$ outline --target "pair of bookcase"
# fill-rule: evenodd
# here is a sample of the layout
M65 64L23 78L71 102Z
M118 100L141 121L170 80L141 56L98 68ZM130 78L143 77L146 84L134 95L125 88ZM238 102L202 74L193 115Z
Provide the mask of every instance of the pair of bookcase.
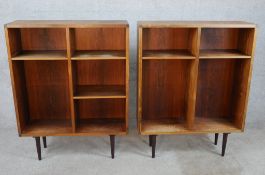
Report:
M20 136L33 136L36 141L38 158L41 159L40 137L43 137L44 147L46 147L46 136L72 136L109 135L111 144L111 155L114 159L114 149L115 135L126 135L128 131L129 63L129 24L125 21L16 21L5 25L8 54L17 120L18 131ZM224 133L222 155L224 152L228 133L243 131L251 76L255 38L255 25L243 22L175 22L166 21L138 22L138 98L137 111L139 132L144 135L149 135L150 143L152 147L152 157L155 157L156 135L165 134L180 134L215 133L216 145L219 133Z

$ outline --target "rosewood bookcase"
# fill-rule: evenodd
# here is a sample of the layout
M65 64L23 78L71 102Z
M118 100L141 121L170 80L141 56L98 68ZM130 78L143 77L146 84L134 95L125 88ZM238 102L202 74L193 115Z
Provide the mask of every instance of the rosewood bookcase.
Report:
M243 22L204 22L148 21L143 21L138 23L138 109L137 113L138 117L138 128L141 135L149 135L149 142L152 147L152 157L155 157L156 136L164 134L192 134L215 133L215 144L217 144L218 137L218 133L223 133L222 156L224 156L228 134L235 132L243 132L244 129L253 60L255 43L256 27L254 24Z
M111 144L111 157L114 158L114 144L116 135L126 135L128 128L128 109L129 87L129 24L125 21L16 21L5 25L5 29L9 61L13 90L19 136L30 136L35 138L39 161L41 157L40 137L43 137L44 147L46 147L46 136L100 136L109 135Z

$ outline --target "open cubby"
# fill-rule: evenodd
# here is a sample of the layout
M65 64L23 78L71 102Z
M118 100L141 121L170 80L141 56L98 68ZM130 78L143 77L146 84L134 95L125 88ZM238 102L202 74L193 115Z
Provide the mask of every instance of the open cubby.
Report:
M74 99L102 98L126 98L126 64L125 60L75 60L72 64L73 77L74 93Z
M126 49L126 28L118 28L112 27L114 28L74 28L70 29L70 33L72 44L73 42L72 49L72 58L73 60L106 59L125 59Z
M67 69L67 61L39 61L34 60L30 61L13 61L12 67L14 79L14 93L17 103L18 122L20 123L21 133L23 135L33 136L46 134L47 135L55 134L56 135L64 134L73 132L72 131L70 109L69 89Z
M143 33L142 42L143 55L143 59L179 59L177 58L184 59L195 59L195 50L194 45L196 42L198 32L196 28L143 28L142 33Z
M12 60L67 60L66 51L66 28L10 28L9 31L11 56Z
M253 28L203 28L201 31L200 57L201 58L205 59L218 58L237 58L246 59L251 58L251 52L249 52L249 48L252 43L251 37L252 39L253 37Z

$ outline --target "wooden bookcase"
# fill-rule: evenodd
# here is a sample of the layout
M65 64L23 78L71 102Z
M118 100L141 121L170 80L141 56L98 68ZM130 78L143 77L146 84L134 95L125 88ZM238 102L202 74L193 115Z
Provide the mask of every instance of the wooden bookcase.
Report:
M143 21L138 23L138 126L140 134L145 135L149 135L150 146L152 146L152 157L155 157L156 135L167 134L186 134L209 133L215 133L215 143L217 145L218 133L224 133L223 138L222 154L224 157L228 133L236 132L243 132L244 128L252 66L254 53L256 27L254 24L243 22L197 22L151 21Z
M125 21L16 21L5 25L6 37L16 113L18 130L20 136L35 136L39 160L41 159L40 148L40 137L42 136L46 148L46 136L71 136L110 135L112 159L114 156L114 142L115 135L126 135L128 128L129 64L129 24Z

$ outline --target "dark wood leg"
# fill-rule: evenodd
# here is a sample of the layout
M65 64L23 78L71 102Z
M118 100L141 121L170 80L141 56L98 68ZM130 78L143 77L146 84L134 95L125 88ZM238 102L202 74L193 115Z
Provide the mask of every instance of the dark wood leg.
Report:
M219 134L217 133L215 133L215 140L214 144L217 145L218 141L218 138Z
M40 141L40 137L35 137L36 145L38 157L39 160L41 160L41 148Z
M155 154L156 142L156 135L150 135L151 137L152 151L152 158L155 158Z
M46 137L45 135L43 138L42 136L44 148L47 148Z
M226 147L228 135L230 133L224 133L223 136L222 151L222 156L226 155L225 154Z
M149 136L149 145L151 148L152 144L152 138L150 134Z
M115 135L110 135L111 151L111 156L113 160L114 158L115 144Z

